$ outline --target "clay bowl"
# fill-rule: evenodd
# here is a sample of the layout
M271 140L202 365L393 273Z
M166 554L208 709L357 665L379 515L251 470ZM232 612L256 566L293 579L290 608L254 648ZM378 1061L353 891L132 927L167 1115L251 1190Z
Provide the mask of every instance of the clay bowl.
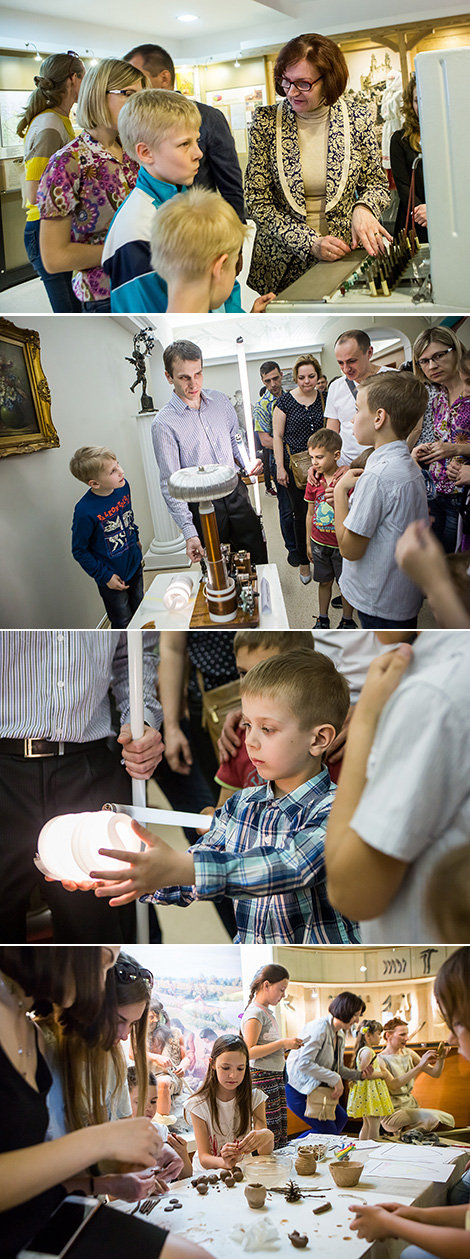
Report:
M336 1185L341 1188L349 1188L354 1186L359 1182L363 1169L363 1164L359 1162L335 1162L329 1164L329 1170Z

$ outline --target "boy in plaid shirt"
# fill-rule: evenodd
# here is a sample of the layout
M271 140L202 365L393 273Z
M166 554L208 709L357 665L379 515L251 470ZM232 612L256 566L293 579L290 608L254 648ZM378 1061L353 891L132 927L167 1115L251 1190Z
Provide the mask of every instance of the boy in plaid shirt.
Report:
M216 813L208 833L187 852L179 853L135 823L134 828L148 846L144 853L127 855L111 850L109 854L128 863L109 883L105 872L92 872L91 877L105 881L96 890L96 896L112 896L111 905L125 904L143 894L148 900L185 906L197 899L214 899L224 895L233 896L238 929L237 942L264 943L359 943L356 925L331 908L326 895L324 855L324 835L335 792L323 762L326 750L342 727L349 707L348 685L328 658L316 652L294 651L257 664L240 683L247 751L264 784L237 792Z

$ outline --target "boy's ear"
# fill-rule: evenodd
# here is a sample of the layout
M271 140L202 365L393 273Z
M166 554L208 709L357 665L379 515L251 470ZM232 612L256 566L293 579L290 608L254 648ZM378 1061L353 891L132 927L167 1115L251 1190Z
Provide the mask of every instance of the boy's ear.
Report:
M135 146L135 151L137 159L140 164L148 164L154 160L155 156L155 150L150 148L145 142L138 141Z
M336 737L336 731L332 724L328 723L314 727L311 733L311 740L309 750L311 755L317 757L324 754L326 750Z
M95 479L91 478L88 482L88 487L92 489L99 488L100 488L99 482Z
M374 426L377 431L380 431L384 424L389 418L387 414L383 408L378 408L374 421Z
M217 282L219 282L221 278L223 270L225 264L228 259L228 254L224 253L218 258L215 261L212 265L211 271L213 279Z

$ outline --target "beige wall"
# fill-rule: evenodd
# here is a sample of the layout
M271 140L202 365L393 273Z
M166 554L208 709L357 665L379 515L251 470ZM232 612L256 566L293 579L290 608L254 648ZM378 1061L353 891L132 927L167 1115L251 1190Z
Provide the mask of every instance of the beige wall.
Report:
M35 317L15 317L15 325L35 329L40 333L42 365L51 390L53 421L61 443L59 448L0 459L0 491L2 510L2 608L0 625L5 628L89 627L98 623L105 610L94 581L86 575L71 555L71 523L74 505L87 488L72 477L67 467L74 449L85 444L107 445L117 453L130 483L134 509L145 551L153 534L135 418L138 405L129 389L133 379L132 368L123 357L132 353L132 337L113 320L95 316Z

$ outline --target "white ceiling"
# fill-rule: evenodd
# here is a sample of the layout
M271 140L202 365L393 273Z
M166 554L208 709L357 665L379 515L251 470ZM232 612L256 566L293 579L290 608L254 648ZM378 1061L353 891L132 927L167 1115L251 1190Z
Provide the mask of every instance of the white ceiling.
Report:
M250 316L211 315L206 317L181 315L151 316L132 318L132 324L139 326L154 326L162 345L168 344L172 339L185 339L195 341L201 348L205 363L214 363L237 358L237 338L242 338L247 358L267 358L296 349L320 352L327 340L330 345L337 335L344 330L344 318L338 320L330 313L326 314ZM397 329L373 320L370 328L365 322L362 326L369 333L376 352L382 352L401 341L401 335ZM126 328L132 325L126 320Z
M468 8L468 0L396 0L362 0L361 7L351 5L351 0L237 0L236 4L221 4L219 0L171 0L157 9L153 0L138 0L132 7L127 0L100 0L99 9L95 0L78 0L74 6L64 7L63 0L18 0L17 7L0 6L1 43L3 47L23 49L28 40L36 43L42 53L72 48L82 54L91 47L97 56L120 55L138 42L163 42L179 63L221 59L242 52L245 56L257 54L279 45L303 30L316 29L325 34L340 33L360 29L368 32L371 27L396 22L411 23L417 20L464 14ZM178 15L190 12L196 15L199 21L188 24L178 22Z

